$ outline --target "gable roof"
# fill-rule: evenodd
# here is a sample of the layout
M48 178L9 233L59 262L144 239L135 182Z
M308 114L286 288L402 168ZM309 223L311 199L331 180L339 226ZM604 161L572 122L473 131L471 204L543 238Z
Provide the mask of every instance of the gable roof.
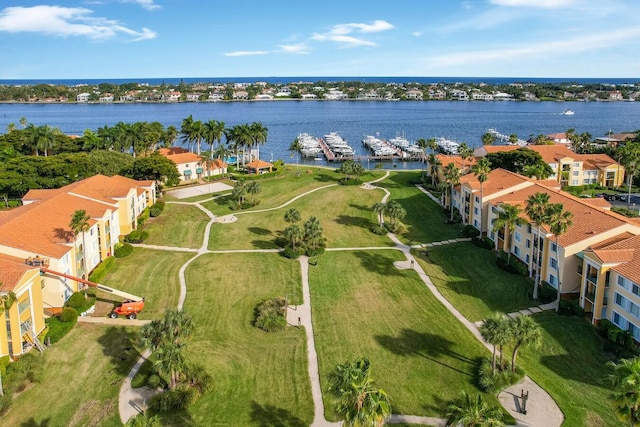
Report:
M463 160L461 156L455 155L438 154L435 156L441 163L443 168L447 166L448 164L453 163L457 168L462 169L463 163L466 170L477 162L477 158L473 157Z
M14 291L16 287L27 272L34 270L38 270L38 268L25 264L23 260L19 258L10 256L4 254L0 254L0 292L9 292Z
M499 168L491 171L488 175L488 179L483 185L483 195L485 198L497 193L527 182L531 182L533 181L521 175ZM475 174L471 173L461 177L460 180L461 185L465 185L472 188L474 191L480 189L480 183Z
M621 263L611 269L639 285L640 283L640 235L636 235L628 238L612 242L611 244L592 249L593 253L605 263Z
M574 160L583 162L583 169L591 170L600 168L617 163L611 157L605 154L579 154L572 151L564 144L555 144L551 145L529 145L525 147L513 146L486 146L482 147L488 154L493 153L513 151L523 147L539 153L544 161L549 164L556 163L563 159L569 158Z
M254 169L258 169L269 168L273 166L271 163L261 160L255 160L245 165L247 166L246 167Z

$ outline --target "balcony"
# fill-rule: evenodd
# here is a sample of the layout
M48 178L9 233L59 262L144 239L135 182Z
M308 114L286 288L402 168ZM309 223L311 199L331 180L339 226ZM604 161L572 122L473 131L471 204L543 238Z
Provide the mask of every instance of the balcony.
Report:
M594 284L597 284L598 275L593 275L587 274L586 279L587 277L587 280Z

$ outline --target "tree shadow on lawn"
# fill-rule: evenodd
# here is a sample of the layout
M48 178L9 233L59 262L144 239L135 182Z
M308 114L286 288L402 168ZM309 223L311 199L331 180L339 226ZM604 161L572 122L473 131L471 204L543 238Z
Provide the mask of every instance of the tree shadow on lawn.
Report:
M337 182L336 178L332 176L325 173L322 173L315 175L313 179L319 182Z
M374 252L356 251L355 250L354 255L359 258L363 267L367 270L385 276L404 276L405 273L398 270L393 264L393 260L379 253Z
M254 248L259 249L279 249L279 247L275 240L267 241L269 240L252 240L251 243Z
M379 335L375 336L376 341L382 346L389 351L400 356L421 356L435 363L460 373L467 376L474 376L474 372L477 366L478 361L456 352L451 348L455 343L441 336L417 331L405 328L401 331L400 335L396 337L385 335ZM468 371L463 370L448 364L442 361L443 358L452 358L456 359L469 367Z
M351 216L345 215L339 215L335 220L337 224L348 226L354 226L368 229L374 225L370 220L362 217Z
M37 422L32 416L30 419L20 424L20 427L49 427L50 425L50 418L45 419L40 422Z
M268 235L272 235L273 234L271 230L259 227L249 227L248 230L250 233L262 236Z
M360 205L354 203L350 203L349 206L350 207L355 209L359 211L368 212L373 212L373 208L372 206Z
M103 349L103 354L109 357L115 368L115 372L119 375L126 376L129 372L136 361L140 356L140 352L137 348L139 344L139 334L137 330L133 330L122 327L109 326L97 340Z
M260 405L257 401L252 402L251 418L252 422L261 427L303 427L307 425L303 420L297 417L288 410L270 405Z

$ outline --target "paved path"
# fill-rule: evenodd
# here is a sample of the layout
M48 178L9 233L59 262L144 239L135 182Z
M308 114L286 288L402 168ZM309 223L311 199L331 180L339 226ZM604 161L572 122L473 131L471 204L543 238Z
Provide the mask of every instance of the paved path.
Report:
M167 191L167 195L178 199L182 199L196 196L200 195L213 193L218 192L231 190L233 188L225 183L217 182L213 182L205 184L192 186L181 188L174 190Z
M100 324L118 326L133 326L140 327L145 325L151 322L151 320L128 319L120 317L114 319L107 317L99 317L81 316L77 318L79 323L83 323Z
M502 404L514 417L520 427L556 427L562 424L564 417L557 405L545 391L526 376L522 383L513 386L500 393L499 398ZM290 325L305 328L308 359L308 369L314 406L313 427L339 426L343 423L331 423L325 419L313 327L311 301L308 276L308 258L303 256L300 260L303 296L303 305L287 307L287 321ZM394 262L397 269L414 269L430 291L490 352L494 349L483 341L478 329L482 322L474 323L467 320L438 290L411 253L411 248L427 248L471 240L463 238L410 246L402 243L394 234L389 233L388 237L394 242L395 246L384 247L342 248L329 248L328 251L359 250L401 250L407 260ZM175 202L195 205L209 216L210 220L207 224L201 247L196 249L139 244L135 246L161 250L191 252L195 254L179 270L180 294L178 309L182 309L187 293L185 277L186 268L199 256L206 253L238 253L255 252L272 253L281 249L253 250L208 250L209 234L211 226L216 222L216 217L198 202ZM121 420L124 424L131 417L143 412L146 408L146 402L156 391L145 388L135 389L131 388L131 381L151 352L147 349L132 369L121 387L119 399L119 409ZM446 426L446 419L408 415L393 414L387 422L391 424L405 423L438 426ZM304 196L338 184L332 184L311 190L297 196L277 207L237 213L217 222L228 223L238 219L235 215L257 213L280 209ZM528 415L521 414L517 397L521 389L529 391L529 399L527 405ZM380 189L386 192L382 199L383 204L391 195L387 189L371 185L388 177L390 170L385 175L377 180L366 183L360 188L367 190ZM532 314L543 310L555 308L555 302L546 306L533 307L519 312L509 314L510 317ZM419 186L420 190L439 203L428 191Z

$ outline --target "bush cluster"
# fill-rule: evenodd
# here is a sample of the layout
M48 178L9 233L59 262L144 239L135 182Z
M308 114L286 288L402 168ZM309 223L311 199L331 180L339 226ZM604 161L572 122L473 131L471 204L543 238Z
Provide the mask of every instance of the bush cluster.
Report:
M612 353L619 358L630 358L637 357L640 353L640 352L634 341L632 334L628 331L624 331L607 319L603 319L595 331L603 338L603 351Z
M115 251L115 255L114 253L115 258L123 258L128 256L132 253L134 248L131 244L127 243L117 244Z
M545 281L542 281L539 288L539 297L540 301L544 304L550 303L557 300L557 291L552 285Z
M89 277L89 280L96 283L100 283L104 278L111 268L115 262L115 257L108 257L102 261L92 272Z
M489 250L493 250L495 248L495 244L490 238L485 236L481 239L478 237L473 237L471 241L473 244L481 248Z
M572 300L560 299L558 313L562 315L574 316L583 317L584 315L584 310L579 304L579 300Z
M461 233L464 237L469 237L474 238L479 236L480 235L480 231L476 228L473 226L469 224L467 224L462 228Z
M269 332L275 332L285 329L286 325L286 307L284 298L278 297L261 302L255 309L255 316L254 325L263 330Z
M41 382L44 375L44 363L45 359L38 354L31 352L21 356L17 361L9 364L6 360L2 362L6 373L2 378L5 394L4 398L0 398L0 411L5 412L8 408L15 393L19 393L25 389L31 384Z
M134 230L129 233L129 234L125 236L124 241L127 243L141 243L149 237L149 233L145 230L141 230L137 229L139 230Z
M155 204L150 207L149 212L150 217L158 217L163 211L165 206L165 202L162 200L157 200Z
M528 266L513 256L509 258L505 252L502 250L496 259L496 263L499 268L503 270L512 274L520 275L524 276L528 276Z
M495 375L492 375L492 363L490 358L483 358L479 368L479 384L482 390L488 393L497 393L508 387L521 381L525 374L524 370L516 365L516 372L514 373L511 368L510 363L507 362L505 366L502 370L497 366Z
M71 307L65 307L60 315L60 321L66 323L71 323L75 324L79 315L78 311L75 308Z

